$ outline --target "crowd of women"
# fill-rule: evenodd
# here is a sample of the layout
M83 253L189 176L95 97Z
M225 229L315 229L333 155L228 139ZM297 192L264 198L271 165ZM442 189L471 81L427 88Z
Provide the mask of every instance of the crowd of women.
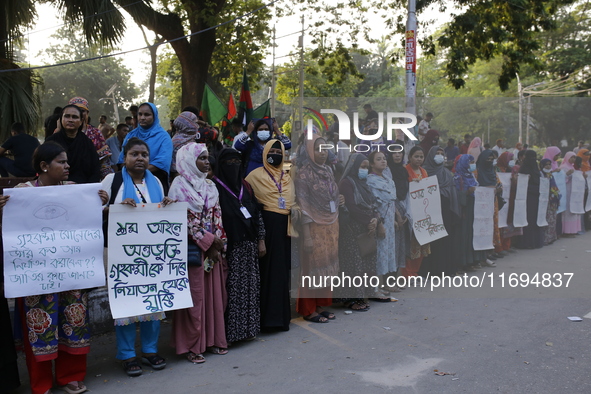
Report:
M376 275L384 282L387 277L462 273L491 265L513 247L536 248L554 241L560 235L576 234L584 229L583 216L566 211L557 215L560 193L552 177L554 171L565 171L568 186L574 170L589 171L589 150L580 149L578 168L574 152L567 153L559 167L560 149L550 146L539 163L534 151L526 151L516 159L507 151L497 158L492 150L480 150L477 161L470 153L458 156L451 171L444 166L444 149L438 146L415 146L408 152L353 153L337 180L335 176L333 157L319 147L327 141L318 133L296 146L296 157L289 168L283 161L292 142L281 133L276 123L265 119L249 124L246 131L235 138L234 147L222 146L211 129L200 131L204 127L192 111L183 111L174 122L177 133L172 139L160 125L156 106L146 102L138 108L138 126L125 137L119 161L121 171L105 175L99 195L107 211L109 205L188 202L188 276L193 307L172 312L171 345L192 364L204 363L206 352L224 356L233 342L253 340L260 331L288 331L291 319L290 290L297 291L296 311L308 321L325 324L337 317L326 308L338 302L356 312L368 312L371 301L392 302L392 294L405 288L384 286L348 287L332 291L325 286L290 288L293 268L301 275L332 276L343 272L351 276ZM87 315L88 289L18 298L14 334L22 339L33 394L50 393L54 383L52 364L55 360L55 383L71 394L87 391L84 381L90 338ZM100 165L93 146L82 132L84 125L82 109L74 104L63 108L59 124L60 136L39 146L32 159L38 178L17 187L41 187L94 181ZM516 180L512 181L510 200L496 199L494 251L475 251L472 245L475 186L491 187L502 194L497 172L529 174L527 206L528 227L516 228L511 224L499 230L497 216L500 204L509 204L510 218L514 207ZM157 370L165 368L166 360L158 354L160 323L166 314L160 312L115 320L117 355L129 377L142 375L142 364ZM439 181L443 221L449 236L425 245L419 244L412 230L408 200L409 182L417 181L435 175ZM536 226L540 178L548 176L551 185L546 227ZM135 354L136 324L140 327L141 354ZM0 197L0 208L7 204L8 197Z

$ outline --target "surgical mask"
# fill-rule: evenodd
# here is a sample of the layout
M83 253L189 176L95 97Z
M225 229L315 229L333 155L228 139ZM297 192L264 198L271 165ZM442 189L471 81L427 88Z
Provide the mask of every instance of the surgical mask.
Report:
M497 159L494 159L493 162L493 166L496 166L497 164Z
M444 161L444 156L442 155L435 155L434 158L435 163L438 164L442 164Z
M549 173L553 170L551 169L543 168L543 172L548 173Z
M258 130L257 132L257 136L259 140L264 142L265 141L269 140L269 139L271 135L270 130Z
M368 176L369 170L367 169L360 168L358 174L359 179L366 179Z
M283 155L281 154L273 153L269 153L267 157L267 162L273 166L278 166L282 163L283 157Z
M508 167L512 168L513 167L514 167L516 163L515 160L510 160L508 163Z
M469 163L469 168L470 172L472 172L476 171L476 165L475 163L471 163L470 165Z

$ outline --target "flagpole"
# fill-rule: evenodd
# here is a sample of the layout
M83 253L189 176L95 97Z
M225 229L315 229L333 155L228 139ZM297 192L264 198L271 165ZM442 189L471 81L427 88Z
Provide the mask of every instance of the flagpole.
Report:
M271 95L271 118L275 117L275 63L275 57L276 35L276 29L274 24L273 31L273 47L272 51L273 55L272 72Z
M405 48L406 56L406 80L405 95L406 99L405 108L406 112L411 114L416 115L416 46L417 42L416 33L417 28L416 11L416 0L408 0L408 9L406 31L406 43Z

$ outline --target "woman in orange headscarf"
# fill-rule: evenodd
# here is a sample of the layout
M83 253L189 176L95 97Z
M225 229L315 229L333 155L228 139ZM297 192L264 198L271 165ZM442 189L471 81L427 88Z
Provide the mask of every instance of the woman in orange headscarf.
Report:
M590 152L588 149L582 148L577 152L577 156L582 158L581 169L584 173L589 171L591 170L590 159Z

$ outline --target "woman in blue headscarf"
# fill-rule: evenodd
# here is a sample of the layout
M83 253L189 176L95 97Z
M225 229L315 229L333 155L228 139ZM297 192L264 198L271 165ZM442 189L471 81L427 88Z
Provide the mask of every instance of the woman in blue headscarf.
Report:
M123 142L122 147L125 147L130 138L136 137L144 141L148 145L150 153L150 160L148 170L161 181L165 194L168 194L169 184L168 177L170 170L172 159L173 145L170 136L160 124L157 107L152 103L147 102L140 105L138 111L138 127L129 132ZM124 163L124 156L122 151L119 157L118 163Z
M123 153L125 162L121 172L107 175L102 183L102 187L107 193L110 204L125 204L135 207L139 204L152 203L160 203L165 206L173 202L171 198L165 197L162 185L158 179L147 170L151 155L151 151L145 142L137 138L131 138L124 147ZM142 355L141 361L156 370L162 370L166 365L165 359L157 354L160 326L160 321L166 317L163 311L151 314L115 319L115 326L117 349L117 358L123 362L123 367L128 376L138 376L142 374L142 369L136 357L135 345L136 341L136 323L140 324L140 331Z

